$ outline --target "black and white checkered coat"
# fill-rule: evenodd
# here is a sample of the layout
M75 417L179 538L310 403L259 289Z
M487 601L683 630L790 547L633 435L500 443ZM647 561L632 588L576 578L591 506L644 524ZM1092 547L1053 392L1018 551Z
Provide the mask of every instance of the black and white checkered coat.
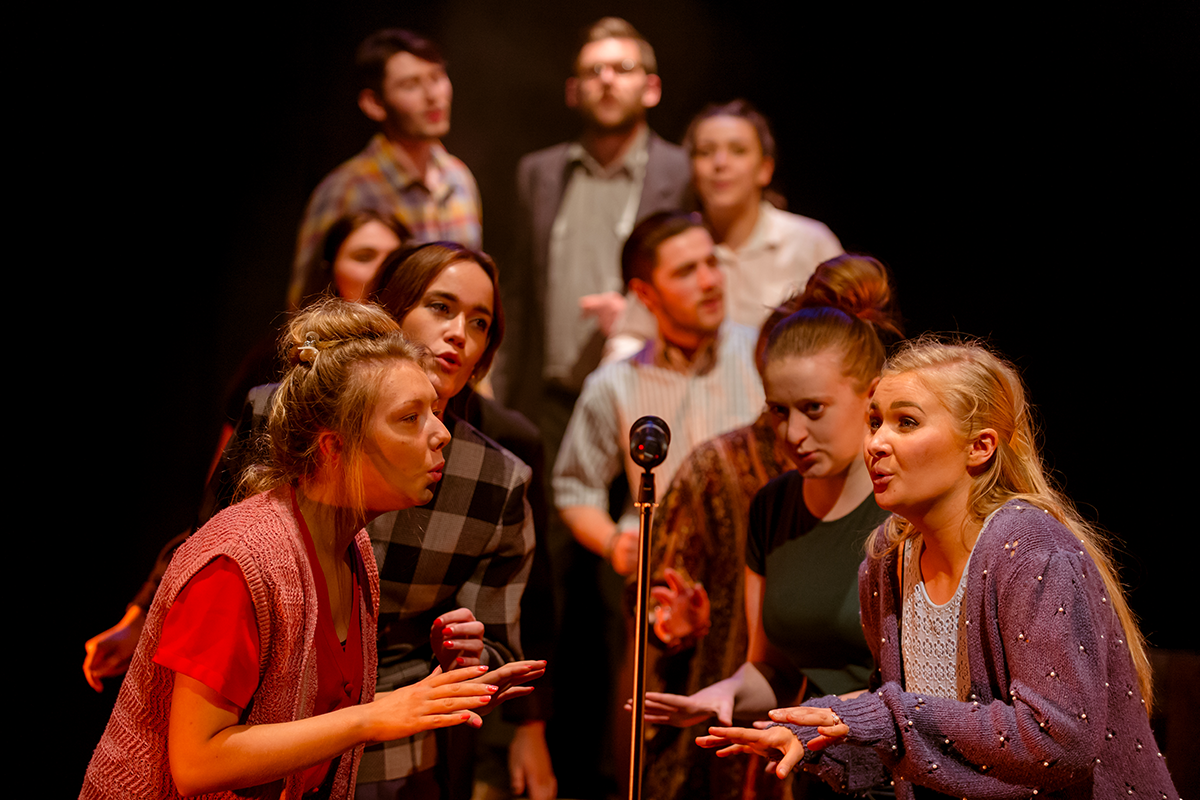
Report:
M522 461L462 420L446 415L452 438L444 450L445 470L429 504L380 516L367 526L380 572L379 669L377 691L388 691L421 680L431 672L432 650L429 641L431 625L439 614L461 607L469 608L485 626L486 664L498 665L521 657L519 623L521 599L530 570L534 546L534 529L526 494L532 471ZM434 765L433 737L427 734L367 748L359 775L359 783L396 778Z

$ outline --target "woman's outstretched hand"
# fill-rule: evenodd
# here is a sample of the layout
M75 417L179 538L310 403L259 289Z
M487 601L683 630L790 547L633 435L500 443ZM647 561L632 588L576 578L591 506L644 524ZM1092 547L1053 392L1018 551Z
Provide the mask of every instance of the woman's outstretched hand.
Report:
M807 743L809 750L819 751L845 737L849 732L849 728L831 708L798 707L775 709L768 713L773 722L815 727L820 735Z
M494 669L487 673L471 680L478 682L483 682L497 687L497 691L491 697L487 705L479 709L479 714L486 715L507 701L533 692L535 687L524 685L544 675L547 662L543 660L510 662Z
M486 666L475 666L445 672L439 667L430 675L418 683L400 688L376 698L371 705L375 722L373 740L388 741L413 735L421 731L467 723L477 728L483 723L480 715L500 690L499 686L492 682Z
M697 737L696 744L703 748L718 749L717 757L726 757L743 753L752 753L762 756L775 765L775 774L780 778L785 778L805 754L804 746L787 727L774 727L766 729L727 727L711 727L707 736Z
M710 603L705 589L700 583L692 584L673 568L668 568L663 572L668 585L652 587L649 593L656 603L654 611L655 618L654 631L662 643L669 648L688 646L708 632L710 625Z
M483 648L484 625L475 619L474 614L468 608L460 608L441 615L433 623L430 635L430 641L434 654L444 672L452 669L480 665Z
M645 720L650 723L680 727L695 725L715 717L723 725L731 725L737 687L731 678L707 687L690 696L653 692L647 692L645 696Z

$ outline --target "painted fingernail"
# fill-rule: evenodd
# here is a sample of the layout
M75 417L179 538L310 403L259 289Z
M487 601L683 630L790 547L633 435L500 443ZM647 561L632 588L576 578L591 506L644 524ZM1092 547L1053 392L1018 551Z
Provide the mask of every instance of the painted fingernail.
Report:
M479 665L475 668L481 673L485 672L490 668L486 665Z
M444 628L443 633L444 636L451 636L453 632L452 626L448 626Z
M461 664L465 664L465 659L462 657L457 657L456 662L456 663Z
M499 687L496 685L488 685L487 690L492 693L493 693L497 692Z

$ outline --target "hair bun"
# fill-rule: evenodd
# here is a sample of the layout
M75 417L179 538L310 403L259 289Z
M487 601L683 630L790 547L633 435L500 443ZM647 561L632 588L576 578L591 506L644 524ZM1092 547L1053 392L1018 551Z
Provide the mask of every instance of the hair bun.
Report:
M886 331L898 338L903 338L902 324L886 268L882 263L872 257L856 254L844 254L820 263L810 278L798 304L798 308L831 307L873 324L880 332Z

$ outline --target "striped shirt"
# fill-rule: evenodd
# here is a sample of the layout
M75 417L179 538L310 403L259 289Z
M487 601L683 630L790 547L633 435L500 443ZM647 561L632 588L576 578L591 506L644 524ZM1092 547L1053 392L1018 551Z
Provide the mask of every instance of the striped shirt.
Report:
M728 323L722 325L709 360L697 359L690 370L658 342L652 342L629 359L602 366L587 379L568 426L554 470L553 486L556 506L561 509L580 505L608 509L608 487L624 466L632 488L640 485L641 470L629 457L629 431L634 421L647 414L661 417L671 429L671 439L667 459L654 471L657 486L664 491L690 452L701 443L753 421L763 409L764 395L753 357L756 333L750 328Z
M372 138L364 150L335 169L318 185L310 199L300 230L288 301L295 305L322 257L323 240L330 227L342 216L368 210L387 216L394 216L411 234L413 242L452 241L478 250L481 246L482 238L480 197L476 183L469 169L436 142L431 149L429 166L424 176L413 176L394 151L395 146L381 132Z

